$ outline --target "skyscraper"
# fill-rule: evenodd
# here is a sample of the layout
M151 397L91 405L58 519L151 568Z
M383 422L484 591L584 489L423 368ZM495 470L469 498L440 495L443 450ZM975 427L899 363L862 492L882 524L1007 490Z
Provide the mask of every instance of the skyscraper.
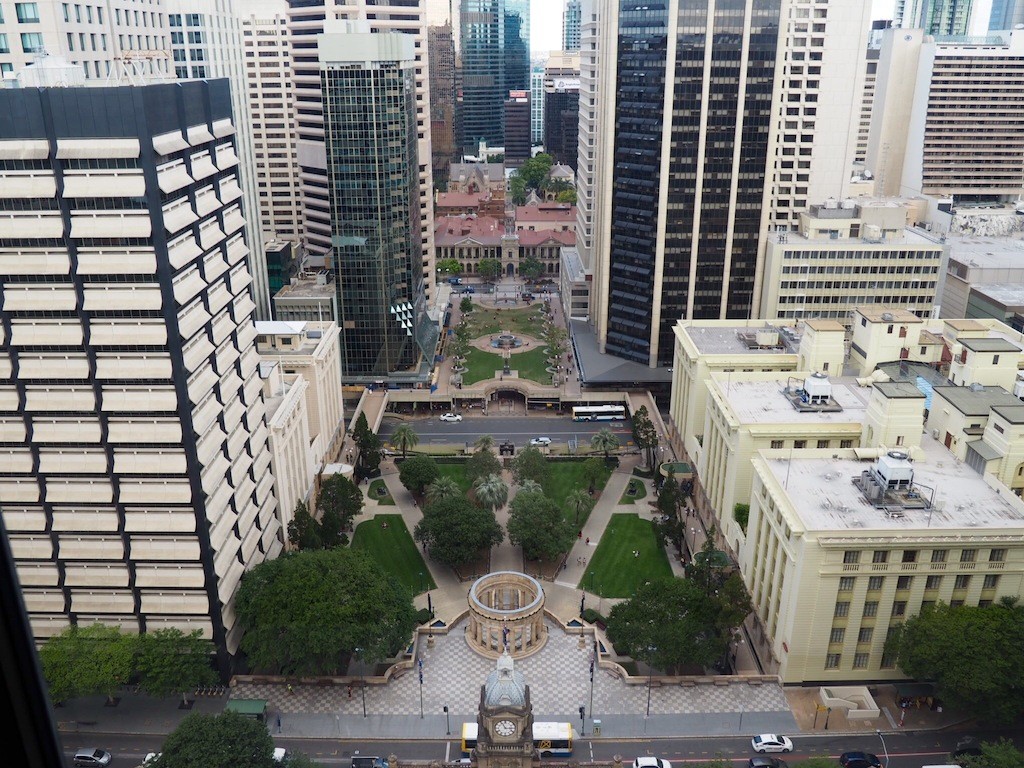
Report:
M563 51L568 52L580 51L581 19L582 13L581 0L567 0L563 13Z
M343 377L348 382L372 383L383 378L424 381L432 365L438 334L437 324L427 316L422 274L417 251L419 242L417 117L416 113L415 52L411 36L354 31L318 35L327 170L332 226L333 263L339 299Z
M552 53L545 68L544 77L544 142L545 152L553 156L556 162L569 165L575 170L577 166L578 155L580 83L580 57L578 52L574 54Z
M461 155L457 127L456 59L452 26L449 21L442 25L428 27L428 54L431 118L431 146L434 184L440 189L446 188L450 164L457 161Z
M844 194L852 166L870 8L860 0L839 0L824 8L809 0L784 3L794 13L782 15L783 0L763 0L743 7L721 7L694 0L675 0L657 8L641 0L621 0L603 8L598 45L600 64L595 124L612 139L597 151L593 199L586 202L594 227L606 230L590 237L604 246L588 249L594 276L593 324L601 350L649 366L670 365L673 352L672 327L679 318L745 318L757 313L763 234L771 227L791 228L808 202Z
M7 374L0 390L0 429L7 447L0 499L35 635L41 641L72 624L107 623L142 632L165 628L200 630L216 644L221 671L228 672L241 635L232 603L243 572L280 552L285 538L276 509L259 374L237 155L227 79L123 87L0 89L0 186L18 196L0 215L0 285L4 334L0 366Z
M460 28L463 89L462 122L463 126L462 145L467 153L476 154L479 141L484 140L491 146L502 146L504 142L503 104L510 90L530 90L529 4L529 0L461 0L460 15Z
M1020 0L992 0L992 6L989 24L989 30L1012 30L1019 24L1024 24L1024 2Z
M971 34L975 31L987 30L990 14L991 0L987 3L976 0L897 0L894 15L902 28L915 29L920 28L930 35L950 36L955 35L959 36ZM978 18L980 25L976 30L972 30L972 15ZM985 5L982 20L978 15L979 11L975 6Z
M531 103L529 91L518 90L509 92L508 97L504 104L505 132L505 166L519 168L531 155Z

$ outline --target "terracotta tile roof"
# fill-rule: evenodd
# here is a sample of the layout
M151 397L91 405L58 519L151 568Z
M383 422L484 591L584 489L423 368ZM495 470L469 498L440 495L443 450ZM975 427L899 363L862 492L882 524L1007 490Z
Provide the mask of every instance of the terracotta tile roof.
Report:
M547 244L548 243L554 244L556 243L563 246L574 246L576 242L575 232L571 230L567 231L543 230L534 231L526 230L521 230L517 232L519 239L520 245L529 247Z
M471 193L450 192L446 193L438 193L436 203L437 208L455 208L478 207L484 198L489 196L479 193Z
M435 246L452 246L471 240L484 245L499 245L505 230L503 222L493 217L471 215L439 217L436 219L435 232Z
M576 207L567 203L542 203L534 206L517 206L516 211L516 222L529 221L576 222Z

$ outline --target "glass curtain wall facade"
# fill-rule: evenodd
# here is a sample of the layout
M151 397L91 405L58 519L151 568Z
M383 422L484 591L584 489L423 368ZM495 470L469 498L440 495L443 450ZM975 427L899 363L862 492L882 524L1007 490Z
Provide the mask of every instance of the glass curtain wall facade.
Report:
M400 35L321 35L321 79L332 226L332 241L340 323L343 379L348 382L365 383L380 380L426 380L439 333L427 315L417 236L419 222L417 169L418 165L414 70L411 39ZM362 46L356 38L390 38L391 48L408 48L409 58L387 60L331 61L330 50L350 50L354 60L376 40ZM335 46L325 42L332 38L340 40Z
M716 2L712 13L704 0L679 0L678 4L645 0L620 0L612 198L606 352L643 364L672 365L674 323L682 317L694 319L747 318L751 311L762 205L781 0L754 0L749 13L741 0ZM664 115L665 88L669 88L673 115ZM666 163L662 145L666 137L670 144ZM652 324L652 300L659 309Z
M580 0L568 0L563 11L563 51L568 52L580 51L581 42L581 31L582 9Z

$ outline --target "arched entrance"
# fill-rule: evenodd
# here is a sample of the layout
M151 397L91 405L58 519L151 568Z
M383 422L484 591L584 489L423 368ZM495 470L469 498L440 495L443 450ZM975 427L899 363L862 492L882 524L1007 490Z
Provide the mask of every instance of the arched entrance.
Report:
M488 403L488 413L513 416L526 414L526 394L516 389L502 387L495 389L489 394Z
M506 268L506 273L508 277L515 277L515 270L514 263L510 262Z

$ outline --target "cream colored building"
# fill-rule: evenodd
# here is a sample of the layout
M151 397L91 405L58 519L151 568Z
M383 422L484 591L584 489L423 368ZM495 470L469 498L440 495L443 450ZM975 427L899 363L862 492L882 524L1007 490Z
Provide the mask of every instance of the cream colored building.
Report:
M301 500L309 503L322 457L315 455L309 433L307 409L308 382L301 374L285 375L279 362L260 361L260 374L263 384L263 394L267 410L268 442L271 453L271 465L276 481L275 485L283 529L287 539L287 528L293 517L296 506Z
M902 679L894 659L883 651L889 630L938 600L950 604L987 605L1005 596L1020 596L1024 587L1024 504L991 475L980 475L926 435L910 462L906 453L823 450L791 457L787 451L765 451L753 459L753 481L747 539L740 556L740 566L756 609L747 624L763 664L788 684Z

